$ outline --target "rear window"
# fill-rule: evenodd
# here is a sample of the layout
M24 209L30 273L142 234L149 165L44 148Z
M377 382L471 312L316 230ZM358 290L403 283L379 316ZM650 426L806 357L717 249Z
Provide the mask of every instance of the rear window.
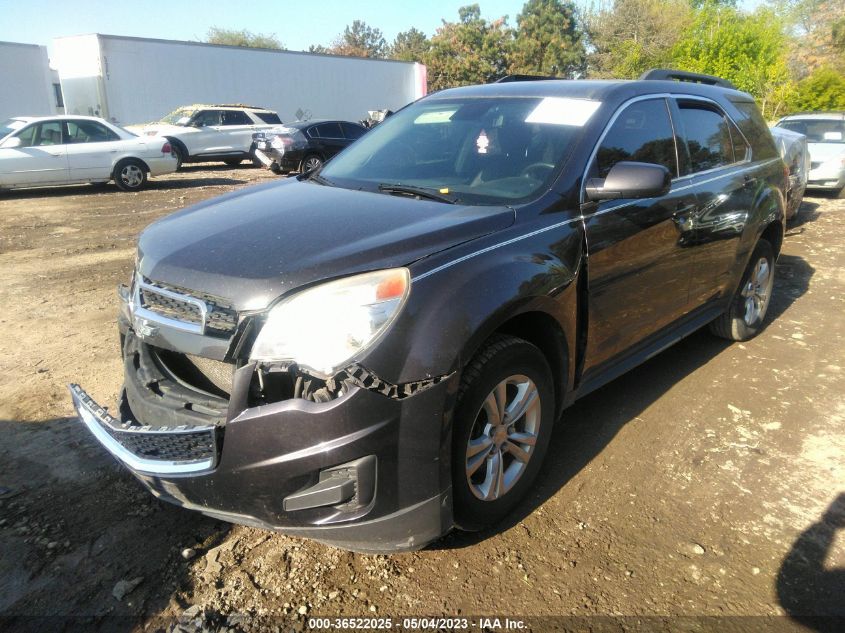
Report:
M830 119L811 119L795 119L778 122L777 126L791 131L803 134L807 137L808 142L815 143L845 143L845 124L842 120Z
M735 162L732 142L729 125L726 117L712 107L696 101L679 101L680 119L689 154L691 169L691 174L709 170Z
M735 120L746 139L751 143L753 156L753 160L762 160L780 157L771 134L759 110L754 101L732 101L739 115Z
M253 114L259 118L262 122L269 124L281 124L282 122L279 117L276 113L268 112L253 112Z

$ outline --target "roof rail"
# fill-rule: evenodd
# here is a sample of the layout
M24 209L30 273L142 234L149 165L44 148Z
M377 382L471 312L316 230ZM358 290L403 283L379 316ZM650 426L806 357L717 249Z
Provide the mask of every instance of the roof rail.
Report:
M493 83L505 83L529 81L557 80L561 80L565 78L550 76L545 76L522 74L512 74L501 77Z
M731 82L722 78L710 75L670 69L651 69L642 74L639 78L641 80L671 80L685 82L698 83L732 89L736 89L736 86Z
M245 104L212 104L206 107L225 107L240 108L260 110L267 110L267 108L259 106L253 106Z

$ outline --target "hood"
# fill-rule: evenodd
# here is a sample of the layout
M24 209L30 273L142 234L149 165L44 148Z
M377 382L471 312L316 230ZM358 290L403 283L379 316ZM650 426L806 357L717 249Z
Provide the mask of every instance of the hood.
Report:
M824 162L841 157L845 157L845 143L808 143L811 162Z
M510 226L516 217L509 207L462 206L385 194L357 191L288 179L235 192L186 209L150 225L139 237L139 268L143 277L224 298L240 310L261 309L292 289L319 281L359 272L406 265L431 254Z

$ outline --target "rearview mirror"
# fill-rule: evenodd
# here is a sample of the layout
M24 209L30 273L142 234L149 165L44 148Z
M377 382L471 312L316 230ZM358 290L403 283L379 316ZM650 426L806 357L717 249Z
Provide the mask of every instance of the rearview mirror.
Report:
M17 148L22 146L22 141L20 137L13 137L6 140L2 143L2 148Z
M585 189L587 198L591 201L597 201L613 199L636 199L657 197L665 195L670 190L672 174L666 167L657 164L623 161L617 163L613 166L605 179L593 178L588 180Z

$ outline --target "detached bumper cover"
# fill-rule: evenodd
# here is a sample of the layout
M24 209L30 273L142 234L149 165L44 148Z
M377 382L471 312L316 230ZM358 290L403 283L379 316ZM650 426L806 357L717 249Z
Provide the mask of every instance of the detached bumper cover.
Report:
M357 551L382 552L416 549L445 534L452 526L448 460L441 457L445 440L443 418L454 381L444 381L401 401L363 388L354 388L340 398L322 404L295 399L244 409L220 426L148 427L113 418L77 385L71 385L71 394L81 420L110 453L120 461L159 498L224 520L299 535ZM320 492L329 476L343 476L344 468L361 463L373 464L371 469L356 473L354 499L348 500L349 485L339 481L337 498L324 493L310 498L324 498L327 504L316 507L302 501L304 492Z

